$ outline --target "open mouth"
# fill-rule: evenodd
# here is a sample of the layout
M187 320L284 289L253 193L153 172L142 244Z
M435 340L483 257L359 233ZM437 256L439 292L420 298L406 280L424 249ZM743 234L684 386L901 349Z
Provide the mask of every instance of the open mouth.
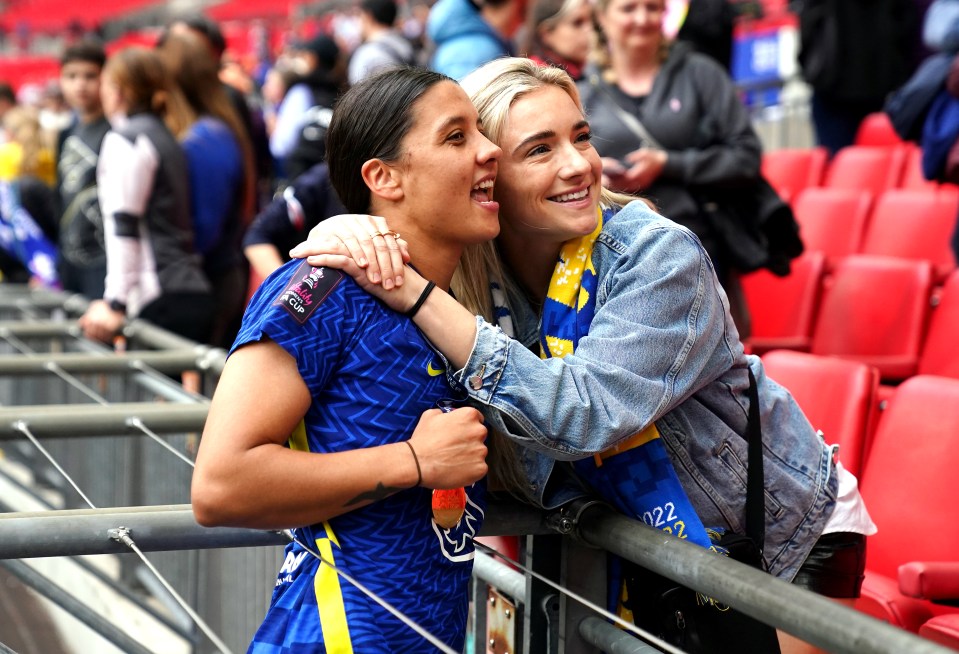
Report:
M589 186L579 191L549 197L548 200L559 203L574 202L588 197L589 193Z
M470 195L472 200L479 202L488 202L492 201L494 182L492 179L488 179L476 184L471 190Z

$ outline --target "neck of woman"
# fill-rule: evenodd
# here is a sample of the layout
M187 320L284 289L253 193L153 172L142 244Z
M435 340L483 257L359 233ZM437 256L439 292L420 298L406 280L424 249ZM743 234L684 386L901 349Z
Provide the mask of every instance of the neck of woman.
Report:
M543 305L562 244L550 243L536 244L502 234L497 241L503 255L503 259L527 297L538 313Z
M615 76L616 83L623 92L633 96L641 96L649 93L661 66L658 54L658 47L652 48L612 51L611 56L611 69Z
M391 229L400 234L408 244L411 265L415 267L420 275L433 282L438 287L445 291L449 290L451 279L465 247L459 243L452 243L447 239L434 238L414 221L403 220L400 216L390 217L385 212L380 214L387 218L387 222Z

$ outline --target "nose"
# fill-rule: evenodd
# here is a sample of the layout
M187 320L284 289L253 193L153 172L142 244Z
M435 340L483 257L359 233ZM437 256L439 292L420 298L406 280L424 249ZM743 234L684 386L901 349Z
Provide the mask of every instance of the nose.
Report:
M501 148L491 141L484 135L481 135L480 145L477 152L477 159L480 164L484 164L497 161L502 156L502 152Z
M590 161L580 149L571 144L566 149L566 154L560 172L560 176L564 178L573 178L586 175L592 168Z

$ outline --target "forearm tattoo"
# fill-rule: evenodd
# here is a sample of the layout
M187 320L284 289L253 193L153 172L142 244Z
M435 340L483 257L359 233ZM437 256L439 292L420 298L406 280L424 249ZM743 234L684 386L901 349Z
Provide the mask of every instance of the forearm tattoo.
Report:
M374 502L385 498L403 489L399 487L392 487L386 486L379 481L375 489L363 492L345 503L344 506L349 507L365 502Z

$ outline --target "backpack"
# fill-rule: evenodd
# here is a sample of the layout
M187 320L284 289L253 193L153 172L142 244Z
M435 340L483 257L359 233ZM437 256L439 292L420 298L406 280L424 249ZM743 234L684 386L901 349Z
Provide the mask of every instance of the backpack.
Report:
M326 157L326 136L332 116L333 97L323 90L314 90L314 98L315 104L306 113L297 138L296 144L284 160L284 172L287 179L294 179L315 165L324 161Z

